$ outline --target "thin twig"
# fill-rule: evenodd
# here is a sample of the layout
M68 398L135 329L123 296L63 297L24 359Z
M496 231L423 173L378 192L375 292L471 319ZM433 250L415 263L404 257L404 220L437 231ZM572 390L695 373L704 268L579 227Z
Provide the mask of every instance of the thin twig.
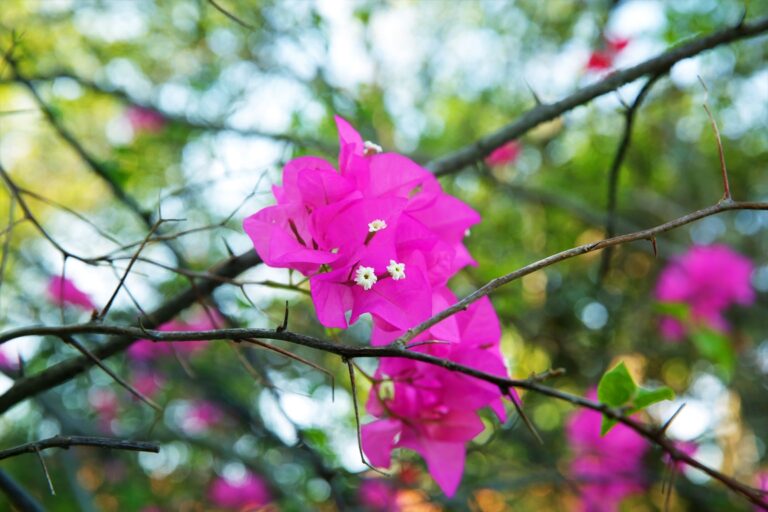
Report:
M387 474L371 465L366 459L363 451L361 430L359 409L357 399L354 366L350 360L346 360L350 380L351 394L355 419L357 443L360 457L363 464L374 471L383 475L388 476Z

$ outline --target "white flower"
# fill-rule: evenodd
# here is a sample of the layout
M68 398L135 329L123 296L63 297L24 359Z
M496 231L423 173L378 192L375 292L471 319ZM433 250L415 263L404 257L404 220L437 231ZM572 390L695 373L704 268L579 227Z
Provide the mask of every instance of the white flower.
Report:
M366 267L361 265L357 269L355 273L355 283L367 290L371 289L373 285L377 282L377 277L374 268L370 267Z
M405 263L399 263L394 260L390 260L390 264L386 268L391 277L395 280L405 279L406 275L405 274Z
M368 223L369 233L373 233L384 229L388 227L385 221L381 219L376 219Z
M383 148L380 146L370 141L364 141L364 156L370 156L374 154L379 154L383 152Z

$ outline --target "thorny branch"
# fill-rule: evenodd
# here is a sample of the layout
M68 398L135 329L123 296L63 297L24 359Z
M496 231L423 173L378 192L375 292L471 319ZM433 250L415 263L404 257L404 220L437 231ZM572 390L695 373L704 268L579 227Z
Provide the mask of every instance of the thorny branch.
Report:
M4 450L0 450L0 460L5 459L27 453L32 453L51 448L60 448L67 449L73 446L87 446L103 448L156 453L159 453L159 447L156 443L103 437L87 436L66 436L58 435L44 440L28 443Z
M658 446L674 460L682 462L702 471L754 504L763 505L762 493L696 460L676 447L665 435L664 429L643 423L625 415L624 411L541 384L541 378L536 376L526 379L513 379L491 374L441 358L391 345L383 347L365 347L339 344L294 332L258 329L224 329L205 331L164 331L146 330L135 327L97 324L80 324L56 327L41 326L19 329L0 334L0 342L24 336L36 335L85 334L108 334L159 341L233 340L255 338L278 340L334 354L347 361L357 358L386 358L395 357L415 360L467 375L497 385L506 395L511 388L524 389L599 412L625 425Z
M596 98L610 92L643 76L666 73L677 62L727 43L760 35L768 31L768 16L749 23L742 22L732 27L692 40L633 67L612 73L602 80L582 88L560 101L541 104L519 116L515 121L499 130L445 156L427 163L426 166L439 176L455 173L475 162L482 160L494 150L508 142L518 138L532 129Z

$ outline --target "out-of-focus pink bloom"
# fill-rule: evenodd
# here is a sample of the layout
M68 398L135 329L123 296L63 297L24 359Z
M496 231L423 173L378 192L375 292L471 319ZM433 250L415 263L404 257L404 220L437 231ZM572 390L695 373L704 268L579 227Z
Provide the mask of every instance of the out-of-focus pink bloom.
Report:
M135 371L132 376L131 385L142 394L148 397L154 396L161 388L165 384L165 379L158 373L148 369L141 369Z
M365 479L361 484L358 491L359 500L364 510L372 512L398 512L402 509L397 505L397 490L390 482L380 478L375 479Z
M655 293L657 300L663 302L687 304L690 308L690 327L703 326L721 331L728 331L728 325L723 315L724 310L735 304L750 305L755 301L755 293L749 281L754 267L750 260L724 245L712 245L708 246L694 246L689 251L670 262L661 273L658 280ZM679 341L685 334L687 326L673 317L661 317L660 328L663 335L673 341Z
M206 431L221 421L224 416L220 408L214 403L207 401L197 401L190 405L183 418L181 426L184 431L191 434L198 434Z
M156 111L151 109L132 105L126 109L125 115L131 126L135 132L154 133L161 131L165 127L166 121L162 115Z
M493 151L485 160L486 164L493 167L507 165L515 162L519 156L521 151L521 145L516 141L510 141Z
M604 436L600 436L602 417L600 413L587 409L581 409L571 416L566 427L566 436L574 456L570 464L570 474L578 484L582 510L586 512L609 512L618 511L620 502L629 495L642 492L645 484L642 478L642 460L648 449L648 443L632 430L621 424L616 425ZM587 396L594 397L596 393L592 391Z
M59 276L52 276L49 280L47 290L48 297L55 305L63 305L68 304L79 307L86 310L92 310L96 308L90 297L78 288L70 279Z
M0 345L0 371L17 371L19 368L19 358L18 353L13 350L8 348L5 344Z
M630 42L629 38L618 37L614 37L606 36L605 41L606 48L613 54L618 54L626 48Z
M241 479L229 479L222 477L218 477L213 480L208 493L211 503L218 507L233 510L251 510L265 505L271 501L271 494L267 485L262 478L250 472L246 472Z
M764 507L759 506L755 506L755 510L759 512L765 512L766 509L768 509L768 470L764 470L759 472L756 476L756 488L766 493L763 496Z
M606 36L604 39L604 50L596 50L592 52L586 65L586 70L594 72L603 72L612 68L614 64L614 59L627 47L630 42L629 38L613 37Z
M149 361L178 353L192 353L207 347L207 342L203 340L199 341L157 342L146 339L141 339L132 344L127 351L129 357L136 361ZM213 310L201 311L192 322L185 322L173 320L158 327L159 331L202 331L220 328L224 323L220 314Z
M686 455L693 457L698 450L698 446L695 442L687 441L679 441L674 443L674 446L680 451ZM663 458L664 464L670 464L673 470L677 472L681 472L685 466L685 462L677 460L673 460L668 454L664 454Z
M595 51L590 54L590 56L586 66L587 70L592 71L603 71L609 69L613 66L613 55L606 52Z
M94 410L96 411L101 429L108 432L112 432L112 423L118 416L119 404L117 396L112 389L98 388L92 389L89 393L89 401Z

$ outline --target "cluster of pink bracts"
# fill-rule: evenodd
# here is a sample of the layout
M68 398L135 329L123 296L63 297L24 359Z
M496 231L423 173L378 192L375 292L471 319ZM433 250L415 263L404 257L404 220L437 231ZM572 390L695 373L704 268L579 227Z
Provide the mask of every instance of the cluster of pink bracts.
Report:
M479 214L459 200L445 193L432 173L400 154L384 153L378 145L365 141L344 119L336 118L340 139L339 169L317 157L302 157L291 161L284 167L283 184L272 188L278 204L263 209L245 220L244 227L262 260L269 266L294 269L309 277L312 297L320 322L327 327L345 328L365 313L372 315L372 345L387 345L411 328L457 301L446 282L464 267L475 263L462 242L470 227L480 221ZM391 450L402 446L422 454L434 479L448 496L455 492L463 471L466 444L484 429L476 410L490 405L502 420L505 413L498 387L430 365L397 358L381 360L366 409L376 420L361 427L364 451L373 465L389 467ZM501 333L497 315L486 297L413 339L414 350L449 359L493 374L507 375L499 345Z

